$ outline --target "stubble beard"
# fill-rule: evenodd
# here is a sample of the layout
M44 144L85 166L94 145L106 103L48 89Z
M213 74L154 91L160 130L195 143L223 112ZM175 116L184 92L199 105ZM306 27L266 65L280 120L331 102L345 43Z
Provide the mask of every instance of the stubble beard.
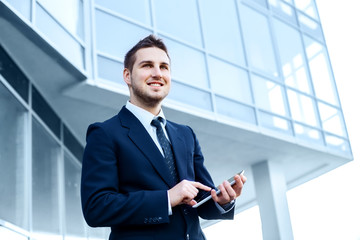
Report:
M156 107L161 104L161 103L163 100L168 94L169 93L165 93L165 95L158 95L152 96L145 91L136 87L132 87L132 92L137 101L146 106L151 108Z

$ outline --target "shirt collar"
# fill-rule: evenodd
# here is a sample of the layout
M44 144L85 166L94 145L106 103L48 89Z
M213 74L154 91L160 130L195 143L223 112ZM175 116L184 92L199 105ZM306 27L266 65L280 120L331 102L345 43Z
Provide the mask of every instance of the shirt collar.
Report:
M142 108L137 106L133 104L129 101L127 101L126 106L126 108L136 116L145 128L148 128L148 126L151 126L151 122L154 118L159 117L163 118L162 124L163 123L165 127L166 125L166 119L163 111L162 108L157 116L156 114L156 116Z

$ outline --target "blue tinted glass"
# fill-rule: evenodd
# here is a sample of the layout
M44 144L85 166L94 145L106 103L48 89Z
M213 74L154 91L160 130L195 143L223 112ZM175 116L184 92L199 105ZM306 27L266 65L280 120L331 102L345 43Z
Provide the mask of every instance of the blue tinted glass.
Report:
M98 55L97 59L98 67L98 76L103 79L109 80L123 85L127 85L126 84L123 79L123 64L117 61L104 57Z
M80 0L55 1L51 0L37 0L52 16L64 26L67 30L83 39L84 37L84 25L83 2Z
M151 25L151 18L150 13L149 0L130 0L132 1L124 0L95 0L95 3L100 6L106 8L110 10L118 13L125 16L142 23L146 25Z
M30 20L31 14L31 8L30 10L32 0L8 0L9 4L11 5L18 11L28 20Z
M157 0L153 1L154 7L155 23L157 28L163 32L197 46L202 46L201 35L201 31L198 14L196 1L190 0Z
M206 70L205 55L201 52L194 49L178 43L169 39L163 38L166 45L167 45L169 53L171 60L171 73L172 77L181 82L184 82L196 86L204 88L208 88L209 86Z
M311 126L319 126L319 122L317 117L315 104L312 98L309 97L298 93L294 91L290 90L287 91L290 109L292 118L297 121L304 123Z
M266 128L278 131L284 133L288 134L292 134L291 125L289 121L280 117L260 111L259 114L259 119L260 125Z
M274 22L277 43L277 47L279 51L280 55L282 74L286 84L301 91L308 93L311 93L305 54L301 40L299 32L287 25L280 21L276 20Z
M210 93L175 82L177 81L172 81L172 85L170 93L168 97L168 98L179 102L188 105L206 110L211 111L213 110L211 101L211 97Z
M290 22L296 24L296 17L294 7L286 3L281 0L268 0L269 3L272 9L272 11L284 18Z
M298 20L300 24L302 29L307 32L312 36L315 37L320 40L323 40L323 36L321 28L319 23L305 15L300 13L298 13Z
M298 124L294 124L294 130L297 137L306 141L307 142L311 142L323 145L324 144L321 132L319 130L315 129L302 125Z
M36 11L36 25L40 30L42 32L49 38L51 42L53 42L63 55L67 58L79 68L84 68L84 50L80 43L78 42L67 32L42 8L39 4L37 4Z
M215 100L216 102L217 112L220 114L230 118L238 120L238 121L242 121L254 124L255 126L256 122L255 113L253 108L244 105L239 103L222 97L216 96Z
M247 103L252 103L251 93L248 76L247 72L239 68L224 62L215 58L209 57L209 68L211 81L211 85L214 92L233 99Z
M309 66L312 80L316 96L320 99L330 103L334 105L339 105L338 100L336 88L325 47L321 44L305 36L304 35L307 57Z
M347 152L350 153L350 146L349 142L344 139L331 135L327 134L325 136L326 143L328 147L329 145L332 149L343 152Z
M294 0L296 8L307 14L309 16L315 19L318 19L317 9L316 9L314 0Z
M216 0L200 0L200 9L202 20L202 25L204 33L205 46L210 53L239 64L245 64L244 55L241 36L239 28L238 19L235 3L234 1L222 1L221 4Z
M288 116L284 92L284 90L282 86L276 83L254 75L252 77L252 81L255 100L257 107L258 107L264 110L284 116Z
M339 136L346 137L347 135L345 130L345 126L342 114L341 113L338 109L326 104L320 103L318 103L319 110L322 123L323 130Z
M123 60L126 53L135 44L141 39L152 33L150 31L127 22L99 10L96 10L95 14L96 22L96 46L97 50L107 53Z
M259 13L243 5L240 5L240 13L242 26L247 54L249 65L254 68L258 69L274 77L278 77L278 75L273 47L271 39L269 27L267 18Z

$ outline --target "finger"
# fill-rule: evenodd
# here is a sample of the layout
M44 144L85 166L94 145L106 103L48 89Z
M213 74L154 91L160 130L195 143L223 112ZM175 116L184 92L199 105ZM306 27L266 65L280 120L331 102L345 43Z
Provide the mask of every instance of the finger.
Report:
M215 190L213 189L212 188L211 193L212 199L216 202L218 202L218 197Z
M201 189L206 191L210 191L211 189L211 188L207 186L202 184L203 183L197 182L191 182L192 185L198 189Z

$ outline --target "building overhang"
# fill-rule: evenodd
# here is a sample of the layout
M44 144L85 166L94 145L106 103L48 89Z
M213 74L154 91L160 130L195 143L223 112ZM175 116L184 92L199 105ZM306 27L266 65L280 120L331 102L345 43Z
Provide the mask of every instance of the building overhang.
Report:
M248 180L242 196L237 203L237 207L240 211L256 204L256 197L251 169L251 165L265 160L282 162L288 188L290 189L308 181L352 160L352 155L332 151L325 147L302 142L291 136L286 136L257 126L223 121L211 113L207 113L200 110L182 106L175 102L164 101L164 110L168 119L191 126L196 133L206 160L205 164L211 173L216 185L242 169L245 169ZM104 120L116 114L128 99L128 90L120 86L110 86L93 79L89 79L86 72L77 68L58 52L55 47L45 40L37 30L12 11L4 3L0 1L0 43L36 87L81 143L85 145L85 135L87 127L90 123Z

